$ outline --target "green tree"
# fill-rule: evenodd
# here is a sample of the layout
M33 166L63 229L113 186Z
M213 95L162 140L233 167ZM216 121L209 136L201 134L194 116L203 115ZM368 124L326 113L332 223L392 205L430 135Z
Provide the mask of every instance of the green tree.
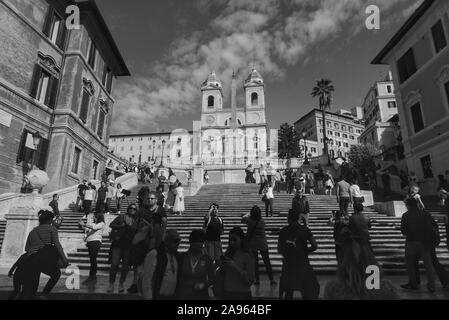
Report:
M332 93L335 89L333 85L331 80L325 79L320 80L316 81L316 86L312 90L312 97L319 97L319 102L320 110L322 110L323 126L323 134L324 148L324 152L328 159L328 164L330 164L330 161L328 149L326 129L327 128L325 115L326 113L326 109L330 109L331 105Z
M374 158L375 158L381 154L380 150L372 145L368 144L359 144L357 145L352 145L349 152L348 157L349 162L355 166L359 170L363 168L366 170L374 170L375 166Z
M293 158L300 157L301 153L299 146L300 138L298 133L293 126L292 126L287 123L283 123L280 127L278 135L278 154L279 158L284 159L288 159Z

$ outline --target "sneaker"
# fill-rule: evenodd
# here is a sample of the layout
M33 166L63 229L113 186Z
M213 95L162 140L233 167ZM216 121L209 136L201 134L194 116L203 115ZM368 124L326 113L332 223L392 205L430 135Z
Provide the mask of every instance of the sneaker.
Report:
M127 292L130 294L136 294L138 292L136 284L134 284L129 288L128 287Z
M420 288L417 286L412 286L412 285L408 283L406 284L401 285L400 284L401 288L408 290L417 290Z
M124 285L123 283L119 283L118 292L120 293L124 293L125 290Z
M110 283L109 286L109 288L107 290L108 293L113 293L114 291L114 283Z
M119 211L117 211L117 214L120 215L122 213Z

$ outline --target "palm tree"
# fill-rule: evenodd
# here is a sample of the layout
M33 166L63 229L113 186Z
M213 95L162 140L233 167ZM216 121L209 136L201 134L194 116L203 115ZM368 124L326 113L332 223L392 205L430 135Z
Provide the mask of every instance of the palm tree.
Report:
M326 129L327 128L326 123L325 117L326 109L330 109L331 100L332 92L336 90L333 85L331 80L325 79L320 80L316 81L316 86L312 90L312 97L319 97L319 104L322 111L323 125L323 130L324 152L328 159L328 163L330 166L330 161L328 149Z

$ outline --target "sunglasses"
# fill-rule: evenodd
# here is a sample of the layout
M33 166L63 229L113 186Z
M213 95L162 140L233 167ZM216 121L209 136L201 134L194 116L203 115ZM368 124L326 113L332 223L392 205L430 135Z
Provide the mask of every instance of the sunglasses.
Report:
M135 207L130 207L131 210L137 210L137 208Z
M151 200L157 200L157 198L153 197L147 199Z

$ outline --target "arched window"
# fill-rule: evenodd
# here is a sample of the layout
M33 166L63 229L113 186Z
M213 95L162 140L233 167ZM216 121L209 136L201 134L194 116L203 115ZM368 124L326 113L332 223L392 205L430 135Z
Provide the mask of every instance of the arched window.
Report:
M258 94L256 93L252 93L251 96L251 103L253 106L258 105Z
M208 99L208 106L209 108L213 108L214 106L214 98L213 96L209 96Z

